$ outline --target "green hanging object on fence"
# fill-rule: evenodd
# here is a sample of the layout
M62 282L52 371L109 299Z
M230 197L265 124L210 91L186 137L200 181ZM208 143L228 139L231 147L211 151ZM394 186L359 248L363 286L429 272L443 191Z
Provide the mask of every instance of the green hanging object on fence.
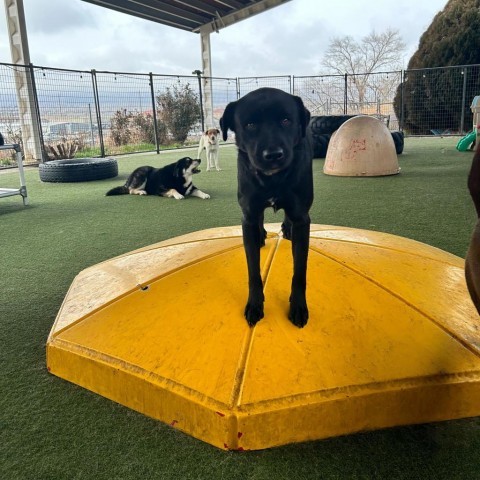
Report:
M473 131L469 133L464 137L459 140L456 146L456 150L463 152L468 150L473 142L475 141L476 137L476 132L474 129Z

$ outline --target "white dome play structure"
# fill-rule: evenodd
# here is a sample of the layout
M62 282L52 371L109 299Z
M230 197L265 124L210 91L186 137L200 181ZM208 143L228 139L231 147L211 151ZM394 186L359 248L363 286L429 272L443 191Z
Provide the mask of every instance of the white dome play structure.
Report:
M368 116L357 116L348 120L333 134L329 144L324 167L324 173L328 175L341 176L380 176L397 174L400 170L394 143L390 132L385 124L374 117Z

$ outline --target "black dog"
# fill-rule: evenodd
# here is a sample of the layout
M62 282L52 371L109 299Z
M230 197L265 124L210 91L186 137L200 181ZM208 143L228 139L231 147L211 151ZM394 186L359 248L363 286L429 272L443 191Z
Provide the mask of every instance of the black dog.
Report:
M193 185L192 180L193 174L201 172L198 167L202 160L185 157L176 162L168 165L162 168L156 168L149 166L139 167L132 172L123 186L116 187L110 190L106 194L107 196L127 194L138 195L157 195L167 197L172 197L178 200L188 196L195 196L204 199L210 198L209 195L203 192Z
M285 216L282 226L283 236L292 241L294 268L291 289L289 319L298 327L305 326L309 317L305 294L310 225L309 210L313 201L312 156L311 142L306 135L310 114L299 97L271 88L261 88L246 95L239 100L228 104L220 121L224 140L226 140L228 128L234 132L238 149L238 201L243 213L242 225L244 246L247 260L249 280L249 295L244 314L249 325L254 326L264 315L264 298L262 281L260 273L260 247L265 244L264 211L267 207L284 210Z

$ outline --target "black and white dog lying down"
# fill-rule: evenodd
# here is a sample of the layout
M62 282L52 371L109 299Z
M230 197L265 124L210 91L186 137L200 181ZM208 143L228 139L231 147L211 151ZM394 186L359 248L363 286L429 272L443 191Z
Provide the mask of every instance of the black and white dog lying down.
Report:
M201 172L198 168L202 160L198 159L193 159L189 157L184 157L176 162L165 166L161 168L155 168L151 166L143 166L136 169L130 174L125 184L114 188L110 190L106 193L107 196L127 194L136 195L157 195L167 197L172 197L178 200L182 199L187 196L194 196L203 199L209 199L210 195L198 189L192 182L193 175Z
M306 325L309 315L306 300L306 275L309 244L310 222L309 212L313 199L312 151L307 128L310 117L309 111L305 108L301 98L273 88L262 88L249 93L237 101L228 104L220 121L224 141L230 128L234 133L238 150L238 201L243 213L242 227L244 245L248 267L249 293L244 314L249 325L254 326L264 315L264 297L260 266L260 249L265 240L264 211L267 207L284 210L285 216L282 226L283 237L292 241L294 268L291 286L289 320L299 328Z

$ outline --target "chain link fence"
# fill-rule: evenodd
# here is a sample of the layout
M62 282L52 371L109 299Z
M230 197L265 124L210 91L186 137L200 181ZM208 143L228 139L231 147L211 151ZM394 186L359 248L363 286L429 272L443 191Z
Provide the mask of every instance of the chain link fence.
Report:
M276 88L284 91L288 93L293 93L292 84L292 77L288 76L265 76L261 77L248 77L238 78L238 86L239 98L256 89L265 87Z
M463 134L473 129L473 119L470 107L474 96L480 95L480 65L471 65L469 66L448 67L405 71L402 83L402 98L397 97L396 101L401 106L402 128L411 135L450 135Z
M402 130L407 135L463 135L472 129L472 115L469 107L474 95L480 95L480 65L460 66L418 70L385 72L359 75L275 76L228 78L207 78L195 75L184 76L58 69L31 65L23 66L0 63L0 130L7 143L17 143L22 146L27 164L57 158L100 157L130 153L149 152L198 144L201 133L207 128L217 127L227 104L258 88L273 87L301 97L313 116L368 114L381 118L391 130ZM0 167L15 165L15 156L1 151Z

